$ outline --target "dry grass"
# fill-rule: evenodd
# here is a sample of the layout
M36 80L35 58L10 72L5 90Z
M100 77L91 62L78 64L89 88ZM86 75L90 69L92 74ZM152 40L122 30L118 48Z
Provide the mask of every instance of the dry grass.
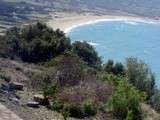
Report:
M104 103L107 102L107 101L112 94L113 90L114 92L114 87L112 85L104 83L99 83L94 81L92 82L83 82L85 81L82 82L78 85L72 87L66 88L62 91L59 95L63 102L71 104L71 103L78 104L82 103L83 102L88 99L90 99L94 101L95 103L102 102Z
M141 105L143 116L143 120L160 120L160 114L159 114L148 105L143 103L141 103Z

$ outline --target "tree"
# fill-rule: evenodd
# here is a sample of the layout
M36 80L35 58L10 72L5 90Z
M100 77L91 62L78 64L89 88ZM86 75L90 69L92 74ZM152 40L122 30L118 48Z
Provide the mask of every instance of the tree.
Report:
M0 57L6 57L7 55L7 50L6 52L7 48L7 44L5 38L6 37L0 36Z
M124 70L125 71L123 64L122 66L122 63L116 63L113 70L113 73L117 75L119 74L120 75L124 74Z
M112 60L108 60L108 61L104 66L104 70L109 73L112 73L113 71L114 65L114 61Z
M148 65L143 62L142 60L138 60L137 58L129 58L125 61L127 61L127 75L129 79L129 82L137 88L142 91L146 92L148 96L148 98L149 100L154 93L155 91L155 79L154 75L151 70L148 66Z
M78 56L73 54L74 53L69 52L65 52L64 54L59 56L55 58L52 62L56 63L56 66L54 67L58 68L55 70L57 71L56 76L56 80L58 85L63 86L71 86L79 84L83 79L84 76L83 71L83 67L84 63L83 62Z
M32 62L34 63L47 61L56 56L63 53L66 49L67 50L71 49L70 39L66 37L65 38L65 34L59 30L54 31L50 28L45 25L47 24L43 24L39 22L36 22L38 23L32 25L26 26L22 28L17 28L15 27L8 30L6 36L9 50L9 54L10 52L12 57L13 56L20 57L23 61L28 62Z
M112 96L111 100L109 104L114 115L121 120L141 120L142 118L141 114L141 110L140 105L142 95L141 97L141 94L143 93L140 92L132 86L133 85L128 84L128 82L124 80L124 81L119 82L119 83L116 90Z
M100 67L101 65L101 59L98 55L94 48L92 48L94 47L90 45L86 42L85 41L83 42L75 41L77 42L73 43L73 49L72 49L75 54L76 54L82 59L86 62L87 62L88 65L92 67Z
M108 73L118 75L123 75L125 73L125 69L122 63L118 63L118 61L115 65L113 60L108 60L108 61L104 66L104 70Z

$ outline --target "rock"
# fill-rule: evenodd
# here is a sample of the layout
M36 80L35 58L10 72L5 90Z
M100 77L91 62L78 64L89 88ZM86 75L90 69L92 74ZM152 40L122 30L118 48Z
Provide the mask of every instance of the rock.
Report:
M1 85L1 89L4 91L9 91L9 85L7 84L2 83Z
M28 101L27 106L35 108L39 108L39 102L29 102Z
M34 100L35 102L39 102L39 104L44 105L48 105L49 101L48 103L48 99L47 99L41 94L36 94L38 95L34 95Z
M9 98L9 100L17 104L21 103L19 102L21 101L17 98L15 97L13 98Z
M6 100L1 98L0 101L1 102L6 102Z
M23 90L24 85L20 83L16 82L13 82L9 84L10 89L17 90Z

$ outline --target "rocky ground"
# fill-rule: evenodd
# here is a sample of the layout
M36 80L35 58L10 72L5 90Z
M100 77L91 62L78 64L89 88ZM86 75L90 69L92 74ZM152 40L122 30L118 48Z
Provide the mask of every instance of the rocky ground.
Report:
M63 120L63 117L58 113L52 111L48 109L44 106L39 106L39 108L35 108L29 107L27 106L27 102L33 101L33 96L38 93L34 91L34 93L32 90L28 89L27 82L30 78L31 74L39 72L41 72L40 68L37 67L37 66L26 64L20 62L16 62L11 60L5 59L0 59L0 73L2 73L6 76L10 76L8 77L12 80L11 81L22 83L24 84L24 90L22 91L17 91L13 90L9 91L3 88L2 85L3 84L7 85L8 84L6 81L0 80L1 87L0 90L0 103L1 103L7 107L9 109L15 113L19 116L24 120Z
M41 66L36 66L36 65L19 62L7 59L4 59L0 58L0 116L1 116L0 120L8 120L9 117L14 113L24 120L63 120L63 116L61 114L51 110L46 107L42 105L40 105L36 108L30 107L26 104L29 102L33 102L34 100L34 95L37 94L41 94L40 92L35 90L31 90L29 85L28 82L33 77L35 73L39 73L41 74L45 68ZM143 103L142 106L142 110L144 114L144 120L160 120L160 115L149 106ZM8 85L8 82L5 81L10 81L11 80L13 82L17 82L22 84L23 86L23 90L11 90L4 86L4 85ZM85 120L114 120L109 116L101 112L101 113L96 114L98 115L93 119L93 118L88 119L88 118ZM6 80L2 80L3 77L2 74L6 76ZM10 111L8 113L8 109L13 111L10 114ZM70 118L67 120L74 120L76 119ZM2 119L2 116L6 117L6 119ZM9 109L4 108L5 105Z
M15 113L12 112L4 106L5 105L0 104L0 117L1 115L0 120L22 120L22 119L18 117Z

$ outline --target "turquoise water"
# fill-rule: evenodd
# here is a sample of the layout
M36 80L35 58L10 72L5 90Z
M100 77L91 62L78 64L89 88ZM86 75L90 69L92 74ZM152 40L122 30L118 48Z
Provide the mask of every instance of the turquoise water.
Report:
M157 81L157 86L159 86L160 88L160 24L158 23L148 23L138 22L112 21L106 21L101 22L92 24L88 24L81 26L75 28L71 30L68 34L72 41L86 41L94 46L98 52L100 56L102 56L104 62L105 62L109 59L112 59L116 61L120 61L124 63L126 58L131 56L136 57L143 60L151 67L153 72L155 73Z

